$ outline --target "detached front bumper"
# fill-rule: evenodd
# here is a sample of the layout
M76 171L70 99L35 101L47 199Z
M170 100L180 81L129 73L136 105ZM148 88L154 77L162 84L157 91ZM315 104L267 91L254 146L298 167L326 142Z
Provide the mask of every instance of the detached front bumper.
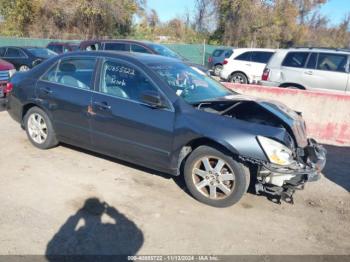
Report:
M285 200L290 199L286 202L293 202L292 196L296 190L303 189L306 182L312 182L320 180L320 172L324 169L326 162L326 157L327 151L323 146L318 144L314 139L308 139L308 146L302 149L297 149L297 162L291 166L285 167L277 166L269 163L264 165L263 166L258 174L256 186L256 192L260 193L264 192Z

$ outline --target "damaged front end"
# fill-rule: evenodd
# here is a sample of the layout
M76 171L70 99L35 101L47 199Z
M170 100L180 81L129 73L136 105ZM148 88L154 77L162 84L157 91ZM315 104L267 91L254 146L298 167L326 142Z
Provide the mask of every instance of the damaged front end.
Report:
M303 189L306 182L317 181L320 177L320 173L324 167L326 162L326 150L314 140L307 138L305 123L300 113L294 111L279 103L245 96L235 95L237 96L227 97L218 101L210 101L197 105L199 109L207 112L216 113L221 115L227 117L274 128L281 130L285 130L285 135L283 139L272 136L259 134L259 130L255 130L257 143L266 156L266 160L257 159L243 154L239 155L240 160L258 167L255 188L257 194L266 194L273 201L279 203L283 200L289 203L293 203L293 195L296 190Z
M261 193L266 194L275 202L280 203L280 199L293 204L293 195L296 190L303 190L306 182L312 182L320 179L320 173L323 169L326 163L326 151L323 146L319 145L313 139L309 139L308 144L305 148L296 150L296 156L292 164L285 166L277 165L270 162L266 163L262 163L259 167L255 187L256 193L261 194Z

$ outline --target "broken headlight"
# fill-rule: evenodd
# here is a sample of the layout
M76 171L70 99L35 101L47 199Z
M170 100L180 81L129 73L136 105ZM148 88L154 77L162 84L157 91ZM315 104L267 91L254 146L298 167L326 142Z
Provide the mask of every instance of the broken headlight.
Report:
M293 153L289 148L282 144L266 137L258 136L257 138L261 146L268 158L271 163L279 165L286 166L290 165L295 162L293 158Z

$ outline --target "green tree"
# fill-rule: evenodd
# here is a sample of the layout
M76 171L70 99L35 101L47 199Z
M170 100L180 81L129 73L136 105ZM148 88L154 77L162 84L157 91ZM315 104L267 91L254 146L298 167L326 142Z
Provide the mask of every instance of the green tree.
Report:
M37 0L30 1L26 0L0 0L0 13L4 18L5 22L3 26L3 31L1 32L5 35L20 36L29 36L29 29L32 23L34 22L39 9L40 2Z

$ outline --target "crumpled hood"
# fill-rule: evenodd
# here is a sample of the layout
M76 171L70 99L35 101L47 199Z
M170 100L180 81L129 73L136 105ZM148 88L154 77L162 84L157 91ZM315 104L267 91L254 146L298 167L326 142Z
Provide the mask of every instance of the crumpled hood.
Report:
M291 132L295 139L299 147L304 147L308 144L307 140L306 127L305 122L302 117L301 113L295 111L291 109L282 103L273 100L263 99L255 97L245 95L237 94L238 95L227 96L219 99L216 101L236 101L234 102L241 101L254 102L257 104L263 109L272 114L280 120L281 120L285 127Z

